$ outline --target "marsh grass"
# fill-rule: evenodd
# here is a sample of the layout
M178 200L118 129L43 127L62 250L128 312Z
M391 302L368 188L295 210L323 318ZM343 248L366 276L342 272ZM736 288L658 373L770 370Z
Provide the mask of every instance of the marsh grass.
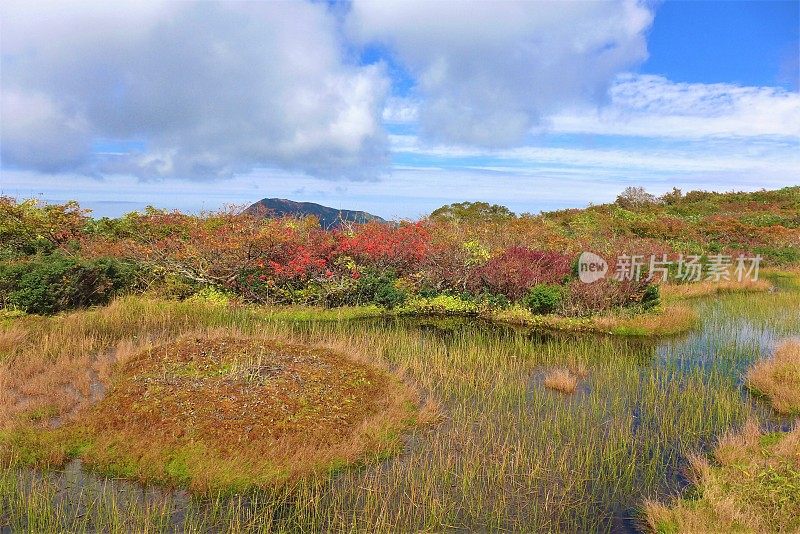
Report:
M777 347L773 356L769 358L757 361L747 372L745 378L747 386L756 395L767 397L776 411L783 414L800 414L800 339L791 339L783 342Z
M148 530L165 525L181 531L369 531L374 532L463 530L562 531L606 531L634 518L644 499L664 501L685 487L681 474L690 453L711 446L723 431L740 425L762 409L744 394L739 378L746 367L781 336L800 331L800 298L779 293L741 294L711 303L697 302L704 329L685 338L657 343L647 339L550 333L518 327L484 327L472 322L438 325L393 318L347 321L287 321L246 309L212 308L130 299L113 304L111 310L99 310L29 325L28 345L51 339L44 354L54 359L85 361L60 350L49 332L89 337L88 351L95 354L126 340L138 345L198 328L227 327L298 342L327 345L374 356L416 386L422 398L438 406L438 423L411 429L399 454L355 468L337 470L334 476L311 476L280 490L181 501L168 494L155 507L120 498L115 483L94 494L75 494L67 501L54 501L46 486L37 485L32 499L21 499L14 484L25 484L26 471L5 469L0 491L4 521L25 531L31 523L48 530L71 530L75 516L81 517L78 530L114 530L104 527L125 520L131 530ZM580 361L589 373L587 394L572 396L555 395L531 377L553 368L569 368ZM29 368L12 360L2 376L18 385L10 371ZM47 365L35 369L47 375Z
M649 528L657 532L795 532L800 530L800 477L800 425L787 433L765 433L760 430L757 421L750 419L739 432L727 432L718 442L714 450L713 463L700 454L691 456L690 469L695 498L679 498L670 505L649 501L644 505Z
M749 278L744 278L740 281L735 279L728 280L712 281L706 280L698 282L679 284L666 283L659 286L661 297L667 301L688 299L722 294L742 292L763 292L768 291L774 286L768 280L764 279L753 280Z

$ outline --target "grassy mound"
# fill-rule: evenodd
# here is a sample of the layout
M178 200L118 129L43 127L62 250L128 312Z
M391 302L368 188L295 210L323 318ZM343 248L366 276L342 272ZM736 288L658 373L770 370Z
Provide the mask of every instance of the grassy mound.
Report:
M6 440L24 463L53 464L74 457L108 475L189 487L197 491L234 491L279 485L304 476L329 472L353 463L386 455L399 447L401 431L413 421L416 397L396 377L355 357L321 348L229 333L225 335L189 335L131 356L113 372L111 386L105 396L62 427L51 429L16 428L14 432L6 432Z
M660 289L662 298L666 301L690 299L730 293L745 292L762 292L769 291L773 286L768 280L753 280L745 277L743 280L739 281L735 279L727 280L721 280L716 282L707 280L699 282L679 284L661 284Z
M621 336L639 337L650 336L667 336L685 332L698 326L700 321L697 312L689 306L672 303L644 313L613 312L587 317L564 317L553 315L534 315L528 310L518 306L495 312L488 318L499 322L544 328L563 331L600 333Z
M670 507L650 501L645 507L648 524L653 531L661 533L696 532L796 532L800 530L800 432L800 425L788 433L762 434L754 421L749 421L741 432L728 434L719 441L714 453L715 464L702 457L692 457L691 464L697 499L677 499Z
M756 362L747 373L746 378L747 387L756 394L770 399L772 406L777 412L785 414L800 414L800 340L787 340L780 345L772 358Z

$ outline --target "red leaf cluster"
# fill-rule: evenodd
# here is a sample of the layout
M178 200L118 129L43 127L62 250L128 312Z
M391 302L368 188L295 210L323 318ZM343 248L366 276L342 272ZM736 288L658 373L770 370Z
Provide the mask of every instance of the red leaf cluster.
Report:
M516 246L508 248L501 254L493 258L475 270L468 284L470 290L474 292L486 291L496 294L502 294L512 300L520 299L532 286L543 283L556 284L563 283L570 273L572 261L571 257L555 252L538 251Z

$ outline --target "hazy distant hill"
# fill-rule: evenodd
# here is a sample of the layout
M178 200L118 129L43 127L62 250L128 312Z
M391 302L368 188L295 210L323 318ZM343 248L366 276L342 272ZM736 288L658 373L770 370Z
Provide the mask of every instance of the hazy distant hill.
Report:
M265 198L249 206L245 211L249 213L263 213L266 217L297 216L304 216L313 215L318 218L322 227L328 229L338 227L342 221L349 221L359 223L363 223L372 221L387 222L382 218L363 211L341 210L309 202L297 202L285 199L273 198Z

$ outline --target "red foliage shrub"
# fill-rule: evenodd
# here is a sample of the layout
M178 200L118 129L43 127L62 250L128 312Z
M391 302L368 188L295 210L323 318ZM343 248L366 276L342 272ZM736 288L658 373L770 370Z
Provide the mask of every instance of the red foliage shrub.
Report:
M379 269L391 269L400 274L406 273L418 268L425 257L430 247L430 235L422 223L404 223L396 227L379 223L368 223L357 228L353 234L339 234L338 254L350 256L358 263L366 264Z
M504 295L513 301L522 297L532 286L543 283L560 284L570 275L572 259L568 256L555 252L536 251L523 247L511 247L474 270L473 275L468 283L469 289L475 292L488 291L492 293Z
M561 314L571 316L584 316L597 312L619 307L629 306L640 302L648 285L646 281L627 280L621 281L614 279L603 279L592 283L584 283L578 280L574 280L568 285L567 294L561 305Z

